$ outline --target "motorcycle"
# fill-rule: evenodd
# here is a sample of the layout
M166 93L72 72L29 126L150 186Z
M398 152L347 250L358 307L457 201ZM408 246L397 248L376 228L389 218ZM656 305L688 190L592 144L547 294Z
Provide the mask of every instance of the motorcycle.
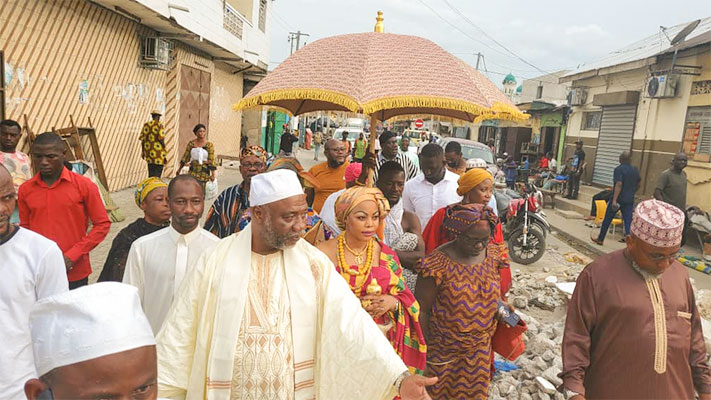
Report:
M542 194L533 183L521 183L517 185L521 193L510 189L494 193L505 239L508 243L509 255L514 262L526 265L536 262L542 257L546 248L546 239L550 226L542 209Z

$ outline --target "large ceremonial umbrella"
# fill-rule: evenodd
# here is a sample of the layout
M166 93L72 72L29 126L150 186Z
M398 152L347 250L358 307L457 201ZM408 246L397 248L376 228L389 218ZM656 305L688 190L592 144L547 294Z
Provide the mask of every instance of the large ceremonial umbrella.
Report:
M394 116L406 114L433 114L451 117L471 122L483 119L500 119L517 120L526 118L494 84L475 69L429 40L414 36L374 32L334 36L318 40L306 46L289 57L257 84L234 108L239 109L255 106L274 106L283 108L295 115L316 111L349 111L373 116L382 121Z
M369 115L373 132L377 120L384 121L394 116L412 114L431 114L452 117L471 122L488 119L522 120L527 118L494 84L475 69L429 40L415 36L382 33L382 13L379 12L376 32L340 35L317 40L294 53L263 79L235 106L236 110L256 106L274 106L287 110L294 115L317 111L347 111ZM371 152L374 145L375 135L371 135Z

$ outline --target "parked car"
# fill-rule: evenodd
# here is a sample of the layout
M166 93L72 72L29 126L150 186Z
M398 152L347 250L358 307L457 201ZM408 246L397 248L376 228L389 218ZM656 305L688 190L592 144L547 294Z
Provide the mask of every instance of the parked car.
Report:
M419 146L420 140L423 133L429 136L433 135L437 138L439 136L433 133L433 132L421 130L405 129L401 136L409 138L410 144L416 147Z
M451 137L444 137L437 142L442 148L446 148L447 144L453 141L458 142L461 146L463 158L468 160L475 158L483 159L487 164L487 169L495 176L498 169L494 154L488 146L479 142L466 139Z
M336 129L334 133L333 138L341 140L344 131L348 133L347 139L352 145L362 132L368 139L369 135L363 132L362 128L352 127L341 127Z

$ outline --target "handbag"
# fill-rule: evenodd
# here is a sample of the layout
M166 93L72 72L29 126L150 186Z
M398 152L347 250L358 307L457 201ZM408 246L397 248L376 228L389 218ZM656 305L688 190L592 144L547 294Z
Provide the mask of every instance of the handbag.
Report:
M210 200L214 198L219 194L218 191L218 185L216 177L214 180L207 181L205 187L205 198L206 200Z
M521 319L516 326L511 327L504 323L499 323L492 338L492 347L495 352L507 359L513 361L519 357L525 350L525 345L522 334L527 330L527 324Z

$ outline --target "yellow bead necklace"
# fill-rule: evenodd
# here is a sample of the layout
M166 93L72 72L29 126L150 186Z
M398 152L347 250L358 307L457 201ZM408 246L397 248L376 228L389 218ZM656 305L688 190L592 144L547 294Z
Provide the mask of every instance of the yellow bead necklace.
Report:
M345 239L345 232L338 236L338 259L341 270L341 273L348 282L352 290L357 294L361 290L366 278L369 274L372 267L373 255L374 241L371 237L365 249L366 255L365 265L355 265L351 266L347 264L345 257L345 247L347 247ZM350 285L349 275L355 277L355 285ZM350 249L348 250L355 254L357 254Z

